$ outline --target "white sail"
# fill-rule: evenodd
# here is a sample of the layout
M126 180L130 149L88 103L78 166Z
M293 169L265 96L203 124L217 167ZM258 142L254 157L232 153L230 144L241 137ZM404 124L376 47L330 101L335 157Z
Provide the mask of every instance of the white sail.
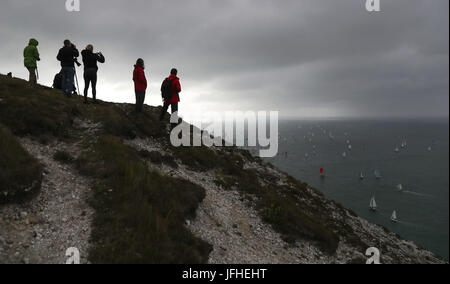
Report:
M396 222L397 222L397 215L396 211L393 211L391 218L391 221Z
M377 206L376 202L375 197L372 197L371 201L370 202L370 207L372 210L376 210Z
M360 179L364 179L364 175L362 171L360 174Z
M401 152L400 151L400 150L397 146L395 149L396 154L397 153Z
M345 151L342 155L343 158L346 158L347 157L347 153Z
M403 185L402 184L398 184L397 187L398 190L401 191L403 190Z

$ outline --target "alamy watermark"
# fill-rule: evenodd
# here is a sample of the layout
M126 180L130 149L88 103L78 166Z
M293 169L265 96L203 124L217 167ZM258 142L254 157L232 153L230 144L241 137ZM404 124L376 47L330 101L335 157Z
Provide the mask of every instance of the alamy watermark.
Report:
M79 12L81 8L81 4L80 0L66 0L65 7L68 12Z
M369 12L377 12L381 11L381 5L380 0L366 0L366 10Z
M380 260L381 256L379 249L375 247L371 247L366 250L366 256L369 257L366 262L366 264L381 264Z
M67 11L70 12L79 12L81 8L81 0L66 0L65 5ZM365 6L367 11L372 12L377 12L381 11L381 5L380 0L366 0Z
M257 112L251 111L244 112L240 111L231 111L221 115L216 112L206 112L199 116L195 117L191 124L195 125L191 131L191 125L184 123L178 125L171 131L170 138L171 144L175 147L183 146L188 147L194 146L195 147L205 146L210 147L214 146L219 147L229 147L233 146L242 147L258 147L260 157L275 157L278 152L278 111L272 111L271 112L261 111ZM173 113L171 122L178 121L177 113Z
M74 247L71 247L66 250L66 257L68 257L66 261L66 264L80 264L80 253L78 249Z

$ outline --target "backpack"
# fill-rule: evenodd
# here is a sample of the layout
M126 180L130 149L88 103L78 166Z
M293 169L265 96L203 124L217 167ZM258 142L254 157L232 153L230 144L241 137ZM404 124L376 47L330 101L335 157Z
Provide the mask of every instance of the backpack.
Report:
M55 75L53 82L53 88L61 90L62 88L62 75L63 74L59 73Z
M171 80L170 81L167 77L163 82L161 88L162 99L167 100L171 99L172 95L172 88L173 82L174 82L176 78L175 78Z

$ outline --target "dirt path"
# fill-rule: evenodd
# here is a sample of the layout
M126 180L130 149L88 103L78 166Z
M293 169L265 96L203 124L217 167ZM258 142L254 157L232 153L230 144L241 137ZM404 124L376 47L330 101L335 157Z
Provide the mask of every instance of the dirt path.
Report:
M62 264L66 262L66 250L70 247L76 247L80 252L81 263L87 263L87 254L89 246L90 228L93 212L86 201L90 192L90 181L84 177L80 176L72 166L61 164L53 159L54 153L59 150L64 150L75 155L78 151L77 146L54 142L47 146L26 138L20 140L25 149L44 165L44 176L40 193L30 202L20 205L9 205L0 207L0 263L43 263Z

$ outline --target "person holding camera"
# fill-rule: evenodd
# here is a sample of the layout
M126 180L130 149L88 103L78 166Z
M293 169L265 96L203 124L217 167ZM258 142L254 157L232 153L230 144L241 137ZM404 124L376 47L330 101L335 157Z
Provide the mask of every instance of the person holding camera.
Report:
M70 42L70 40L64 40L64 47L60 49L56 59L61 62L62 71L61 69L62 77L62 88L63 94L70 98L72 94L74 84L75 68L75 62L79 66L82 64L78 63L77 57L79 57L79 51L77 50L75 45Z
M85 84L84 93L84 103L86 104L88 103L87 98L88 90L91 83L92 89L93 101L95 105L97 103L96 98L96 93L97 73L98 69L97 62L105 63L105 58L101 52L95 53L93 51L93 45L89 44L81 53L84 66L84 80Z

